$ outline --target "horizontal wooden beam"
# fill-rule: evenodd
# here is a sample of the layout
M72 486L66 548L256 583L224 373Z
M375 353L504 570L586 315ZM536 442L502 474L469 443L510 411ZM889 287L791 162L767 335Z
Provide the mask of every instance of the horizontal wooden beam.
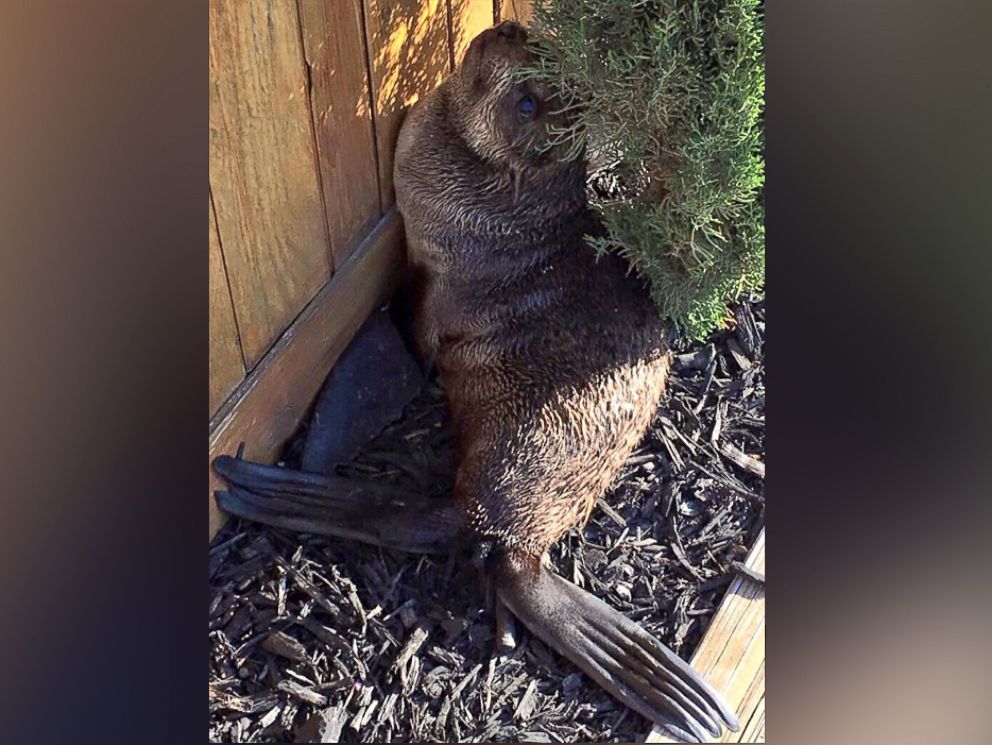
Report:
M743 574L733 580L691 660L692 666L724 696L726 702L737 714L742 727L738 733L726 732L718 742L764 742L765 686L765 586ZM762 574L765 570L765 532L763 528L744 563L747 568ZM655 727L645 741L667 743L680 742Z
M388 211L343 266L339 267L329 282L314 298L210 422L209 460L221 454L233 454L241 442L245 443L245 458L261 462L272 462L278 455L285 441L297 428L333 365L367 318L395 287L402 267L402 221L395 208ZM227 517L216 506L212 493L224 484L211 470L209 474L209 539L214 536Z

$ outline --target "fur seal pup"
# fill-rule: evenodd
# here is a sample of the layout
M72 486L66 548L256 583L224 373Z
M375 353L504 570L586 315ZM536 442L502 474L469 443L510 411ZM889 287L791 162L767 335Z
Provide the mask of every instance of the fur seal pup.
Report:
M621 702L688 741L703 740L740 727L732 711L692 668L630 619L550 570L546 552L571 527L583 523L646 431L664 391L669 363L664 329L645 285L614 255L597 260L583 236L599 229L585 199L585 163L542 150L550 129L568 123L551 90L537 80L520 81L513 72L530 60L524 28L507 21L475 37L457 71L410 110L399 135L393 172L398 206L405 223L415 334L421 356L436 366L451 407L458 463L452 499L419 502L406 495L336 477L261 466L225 456L215 460L215 468L232 486L217 496L222 509L276 526L346 537L416 551L445 551L468 545L495 584L497 597L529 630L574 663Z

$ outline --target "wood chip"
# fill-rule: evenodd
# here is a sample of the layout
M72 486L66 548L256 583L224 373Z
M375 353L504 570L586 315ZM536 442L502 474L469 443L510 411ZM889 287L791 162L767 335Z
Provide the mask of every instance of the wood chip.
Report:
M259 724L262 728L266 728L275 722L283 708L282 705L276 705L271 709L259 720Z
M264 639L261 645L265 650L295 662L302 662L308 659L305 647L299 642L283 632L274 632Z
M765 478L765 464L753 457L746 454L731 443L723 443L720 447L720 451L729 460L739 467L763 479Z
M327 698L310 688L306 687L285 678L276 686L278 690L285 692L305 703L312 704L318 706L323 706L327 704Z
M347 719L347 713L345 705L340 703L314 713L297 731L294 742L301 743L339 743L341 732Z
M622 516L617 512L603 499L599 499L597 502L597 506L602 510L604 514L620 527L626 527L626 522Z
M516 707L514 711L514 719L519 721L529 717L537 703L536 699L537 681L532 680Z
M752 580L761 584L766 584L765 574L749 567L741 561L734 561L731 565L736 572L747 577Z
M395 673L402 669L407 663L420 649L428 637L428 631L421 626L417 626L411 634L393 662L392 669Z

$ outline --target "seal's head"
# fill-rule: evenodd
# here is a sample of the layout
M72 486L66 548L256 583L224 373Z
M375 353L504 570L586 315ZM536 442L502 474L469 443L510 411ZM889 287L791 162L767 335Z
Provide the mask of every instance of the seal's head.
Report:
M563 146L548 147L549 135L557 128L567 127L570 120L554 90L544 81L533 79L520 80L519 71L534 61L533 53L526 47L527 33L521 25L512 21L504 22L481 33L472 41L457 72L452 94L455 101L455 123L463 139L478 156L496 166L517 170L538 168L557 163L564 151Z

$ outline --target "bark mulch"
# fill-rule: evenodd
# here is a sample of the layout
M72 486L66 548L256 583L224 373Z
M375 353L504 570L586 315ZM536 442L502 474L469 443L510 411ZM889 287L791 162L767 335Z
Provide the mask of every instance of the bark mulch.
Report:
M256 742L459 741L638 741L650 730L650 722L620 705L563 659L518 626L518 647L502 657L495 650L493 613L486 606L484 584L465 556L433 557L405 554L330 538L285 532L233 519L216 535L209 552L209 734L212 741ZM584 528L571 531L552 553L556 569L634 619L688 659L764 521L764 302L745 303L735 309L736 326L690 348L677 344L669 391L644 442L630 459L620 479ZM453 461L445 403L437 385L431 381L398 421L375 440L343 471L370 475L417 490L443 492L450 488ZM287 445L284 461L291 466L299 456L301 435Z

